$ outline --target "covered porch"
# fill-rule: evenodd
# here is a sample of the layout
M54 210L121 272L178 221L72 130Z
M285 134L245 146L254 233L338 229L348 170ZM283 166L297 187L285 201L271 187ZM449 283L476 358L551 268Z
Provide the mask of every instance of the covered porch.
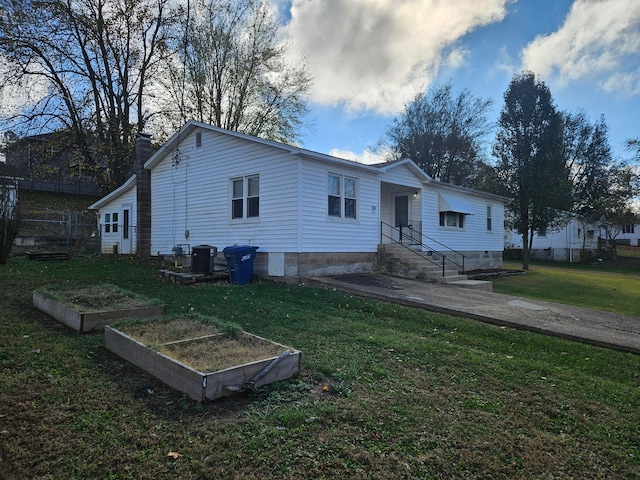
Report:
M396 243L420 245L423 231L423 192L422 187L385 182L381 182L380 187L380 244Z

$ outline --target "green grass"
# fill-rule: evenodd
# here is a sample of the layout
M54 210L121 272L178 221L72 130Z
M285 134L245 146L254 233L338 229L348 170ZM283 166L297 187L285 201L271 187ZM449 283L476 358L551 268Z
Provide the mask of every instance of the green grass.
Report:
M100 198L92 196L67 194L25 190L21 190L19 199L24 218L30 218L34 217L34 213L39 214L45 207L50 210L58 212L65 211L80 212L87 211L88 207Z
M76 258L67 262L39 262L16 257L0 269L0 446L0 478L125 478L148 479L201 478L285 479L304 478L472 478L476 479L583 478L639 478L640 472L640 357L540 335L366 299L323 288L262 283L238 287L225 282L184 287L162 282L157 276L158 265L121 258ZM107 283L165 302L169 315L195 312L238 324L248 331L303 351L302 371L296 378L269 386L266 392L197 404L104 349L102 332L80 336L31 306L31 290L51 283L70 288Z
M494 292L553 301L640 317L640 274L604 272L599 265L593 266L578 264L572 266L565 264L539 262L532 264L525 275L502 277L493 281ZM515 269L520 268L519 264L504 263L505 268Z

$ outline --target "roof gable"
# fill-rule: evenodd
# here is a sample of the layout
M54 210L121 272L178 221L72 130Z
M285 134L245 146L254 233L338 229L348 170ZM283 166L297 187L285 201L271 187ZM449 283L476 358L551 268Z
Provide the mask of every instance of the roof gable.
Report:
M121 195L127 192L132 188L136 186L136 175L133 175L122 185L116 189L100 199L88 207L89 210L98 210L107 204Z
M333 164L354 167L373 172L377 172L379 170L373 166L352 161L308 150L298 147L288 145L228 130L192 120L188 122L165 143L144 165L146 169L152 169L166 157L170 151L171 152L177 148L182 140L190 135L199 129L212 131L219 134L231 136L247 142L255 143L274 148L315 161L327 162Z
M378 168L380 172L387 172L393 169L400 167L404 167L411 171L413 174L424 182L432 182L433 178L431 177L412 160L408 158L397 161L384 163L380 164L374 164L373 166Z

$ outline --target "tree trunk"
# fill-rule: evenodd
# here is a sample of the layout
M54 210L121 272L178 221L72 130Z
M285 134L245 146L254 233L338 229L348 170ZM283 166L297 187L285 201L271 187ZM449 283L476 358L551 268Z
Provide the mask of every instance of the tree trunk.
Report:
M529 241L528 229L522 234L523 242L523 270L528 270L529 268L529 260L530 256Z

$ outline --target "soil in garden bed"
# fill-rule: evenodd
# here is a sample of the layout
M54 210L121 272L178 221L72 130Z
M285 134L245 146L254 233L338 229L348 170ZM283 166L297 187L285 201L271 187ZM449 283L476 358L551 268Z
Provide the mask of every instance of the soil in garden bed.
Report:
M148 346L154 346L171 342L217 334L221 333L217 326L211 323L202 322L191 319L176 319L168 321L163 321L137 322L128 324L118 323L114 325L114 328Z
M88 312L106 310L114 310L152 306L159 305L160 302L130 292L113 285L104 284L69 290L44 289L43 293L68 306L82 312Z
M278 356L286 350L284 347L247 334L242 334L236 337L222 334L204 339L199 339L159 346L158 351L176 360L188 365L201 372L214 372L237 366Z
M286 347L238 330L233 333L224 332L214 323L188 318L176 318L169 320L137 322L126 322L115 324L114 328L151 348L185 364L201 372L212 372L269 358L278 356L285 351Z

